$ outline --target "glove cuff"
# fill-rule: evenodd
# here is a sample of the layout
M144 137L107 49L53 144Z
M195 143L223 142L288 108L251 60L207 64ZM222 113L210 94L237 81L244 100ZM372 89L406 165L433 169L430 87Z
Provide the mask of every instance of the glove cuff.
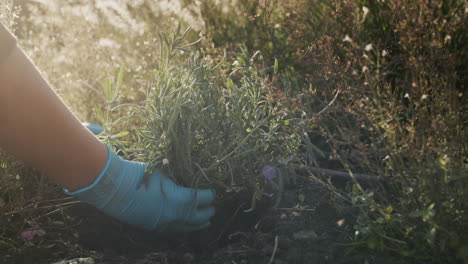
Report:
M105 131L104 127L101 126L93 123L83 122L85 123L82 123L85 127L95 135L97 136Z
M122 181L122 172L124 163L122 162L121 158L114 153L107 144L105 144L108 151L108 155L106 163L103 169L94 182L90 185L81 189L71 192L65 189L63 190L65 194L69 195L74 196L83 201L91 204L100 209L106 206L106 205L112 198L120 185Z

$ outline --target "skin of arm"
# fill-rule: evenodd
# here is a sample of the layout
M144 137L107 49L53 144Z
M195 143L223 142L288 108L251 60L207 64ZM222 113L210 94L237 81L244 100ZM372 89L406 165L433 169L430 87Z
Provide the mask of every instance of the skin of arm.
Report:
M89 185L93 182L105 166L108 152L106 146L87 130L61 100L31 61L20 48L16 47L0 66L0 147L30 165L45 173L54 182L71 191L79 189Z

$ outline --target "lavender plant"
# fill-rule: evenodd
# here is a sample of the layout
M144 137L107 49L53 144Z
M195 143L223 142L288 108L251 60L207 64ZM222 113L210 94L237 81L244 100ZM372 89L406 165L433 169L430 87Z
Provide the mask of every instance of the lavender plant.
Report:
M161 33L161 59L153 81L149 85L146 93L147 99L139 109L143 126L139 130L138 144L139 148L138 158L161 168L178 183L187 186L214 187L221 191L243 188L254 194L254 198L260 197L265 179L261 170L267 164L278 167L288 166L288 162L294 160L301 142L302 124L283 112L279 111L278 106L268 100L266 96L266 78L265 67L261 68L259 63L261 55L258 51L251 58L245 50L236 56L236 60L231 64L224 60L215 66L210 65L200 53L189 50L196 42L184 45L183 40L189 30L181 34L176 33L170 37Z

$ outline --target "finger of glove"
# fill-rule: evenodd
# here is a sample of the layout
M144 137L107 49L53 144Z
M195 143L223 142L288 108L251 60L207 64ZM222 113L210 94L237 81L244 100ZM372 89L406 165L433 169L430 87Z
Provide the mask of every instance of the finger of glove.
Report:
M215 211L214 207L207 207L196 210L194 213L193 213L186 219L186 223L193 225L199 225L210 220L210 218L214 216L215 212Z
M197 204L199 208L204 207L210 206L213 202L216 196L214 190L210 189L204 189L200 190L197 190L196 192L196 196Z
M178 196L179 201L188 202L192 203L191 202L195 201L196 207L200 208L203 207L207 207L211 205L215 198L215 194L214 190L210 189L198 189L200 190L184 187L178 186L171 182L171 184L173 184L176 191L172 192L174 194Z
M203 229L208 227L212 224L209 222L205 222L197 225L190 224L186 224L176 223L172 224L165 229L164 232L191 232Z

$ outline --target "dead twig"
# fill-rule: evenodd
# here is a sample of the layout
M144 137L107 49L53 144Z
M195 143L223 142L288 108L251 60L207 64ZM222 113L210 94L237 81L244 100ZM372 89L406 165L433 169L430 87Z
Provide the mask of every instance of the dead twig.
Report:
M41 215L37 217L32 220L34 222L44 217L49 216L56 213L61 212L64 210L69 208L73 206L70 205L69 206L61 207L51 211L43 215Z
M231 254L239 254L243 253L254 252L258 250L247 249L245 250L236 250L228 251L224 251L224 253Z
M327 111L330 106L335 102L337 98L340 93L340 90L338 90L335 95L333 99L327 104L328 105L316 114L314 115L317 117L324 113L326 111Z
M278 235L276 235L275 238L275 242L272 254L269 262L268 263L268 264L272 264L274 261L274 260L278 246Z
M290 211L315 211L315 209L311 208L275 208L275 210Z
M43 206L31 208L24 208L17 210L9 212L3 213L3 215L10 215L20 213L37 210L42 209L46 209L51 208L64 206L71 205L79 203L81 203L81 201L72 201L70 202L62 203L54 205Z
M354 179L358 181L375 182L382 182L383 180L382 176L377 176L358 173L349 173L341 171L319 168L308 166L297 166L296 169L306 171L309 173L316 173L328 176L340 178L349 179L349 180Z
M61 202L63 201L75 199L75 197L65 197L61 198L45 200L37 200L37 198L31 199L24 203L29 203L31 204L26 207L33 205L35 201L36 204L48 203L57 202Z

